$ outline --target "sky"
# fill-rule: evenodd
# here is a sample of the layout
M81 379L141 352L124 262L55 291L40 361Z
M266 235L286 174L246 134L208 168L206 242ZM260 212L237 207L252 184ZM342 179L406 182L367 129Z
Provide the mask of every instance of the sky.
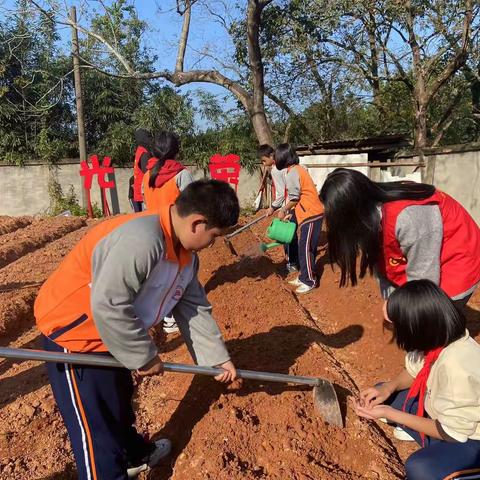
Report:
M182 17L176 12L176 0L129 0L135 5L140 19L146 21L148 26L145 38L145 45L151 53L157 55L159 59L156 66L158 70L173 70L175 65L178 41L182 25ZM192 68L222 68L212 59L201 56L199 52L207 46L217 55L224 58L233 48L229 35L200 4L193 5L189 38L185 59L185 70ZM195 90L201 88L218 96L225 109L232 108L237 104L234 97L222 87L205 83L200 84L196 83L179 87L182 93L190 92L190 96L195 104ZM210 3L217 13L223 13L223 4L235 13L235 0L219 0ZM80 24L88 24L88 20L81 16L83 0L65 0L68 6L75 5L77 9L77 16ZM0 0L0 19L5 16L15 7L15 0ZM60 30L62 41L66 49L70 48L70 29L65 27ZM103 11L102 2L92 0L87 3L99 11ZM196 119L200 127L205 127L201 119ZM110 4L111 0L104 0L105 4Z

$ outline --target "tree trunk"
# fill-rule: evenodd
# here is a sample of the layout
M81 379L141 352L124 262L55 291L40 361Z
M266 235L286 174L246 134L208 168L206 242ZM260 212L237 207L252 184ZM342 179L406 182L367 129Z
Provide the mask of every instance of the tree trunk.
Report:
M253 127L257 138L260 145L265 144L273 145L273 138L271 129L266 116L264 112L252 112L250 114Z
M249 112L256 135L260 144L268 144L272 145L273 141L272 132L265 113L264 96L265 98L264 77L264 71L260 46L260 25L262 10L269 3L261 0L249 0L247 11L247 34L248 52L251 82L253 88L252 101L252 105Z
M418 101L418 98L415 102L415 124L414 147L419 150L428 146L428 141L427 118L427 109L425 105Z

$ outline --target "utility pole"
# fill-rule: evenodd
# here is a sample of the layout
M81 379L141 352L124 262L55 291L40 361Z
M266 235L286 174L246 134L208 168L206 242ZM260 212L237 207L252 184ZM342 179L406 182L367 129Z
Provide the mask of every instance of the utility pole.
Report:
M72 23L72 49L74 72L74 80L76 101L78 138L79 148L80 162L88 160L87 159L85 132L85 127L83 107L82 91L79 53L79 47L78 32L75 26L77 24L76 7L72 6L70 10L70 19ZM85 209L87 205L87 193L84 187L82 177L82 205Z

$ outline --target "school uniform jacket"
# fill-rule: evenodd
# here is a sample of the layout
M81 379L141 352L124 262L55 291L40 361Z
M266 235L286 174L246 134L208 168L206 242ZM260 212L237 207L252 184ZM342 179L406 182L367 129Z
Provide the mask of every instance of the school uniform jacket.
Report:
M144 172L141 167L142 159L148 159L150 155L149 154L146 148L142 146L138 146L136 150L135 155L133 169L133 175L134 179L133 184L133 200L139 202L143 202L142 187L142 181L144 176Z
M378 265L378 272L396 287L400 286L410 280L421 279L429 279L438 285L453 299L460 299L471 293L480 279L480 229L465 209L455 200L443 192L437 190L431 197L420 201L404 200L384 203L381 209L382 223L382 240L383 246Z
M454 440L460 442L465 442L469 439L480 440L480 346L469 334L468 329L464 336L446 347L432 366L427 382L427 391L425 399L425 410L432 419L436 421L437 427L444 439L448 441ZM424 362L424 353L417 351L406 354L405 366L409 374L415 378L423 366Z
M299 225L308 220L315 220L324 213L324 208L315 185L311 177L306 169L299 165L294 165L288 168L286 179L287 192L289 201L299 201L295 207L295 215Z
M197 279L198 257L182 248L177 256L173 245L170 218L170 205L165 205L160 211L120 216L104 222L92 229L75 247L41 288L34 306L34 312L38 328L45 335L68 351L77 352L109 352L128 369L139 369L157 355L157 349L148 332L149 328L157 324L168 314L172 312L195 362L202 365L218 365L230 359L219 329L211 314L211 308L203 288Z
M143 178L143 190L145 205L147 210L153 210L157 211L163 205L174 203L176 199L179 195L189 184L193 182L193 178L190 172L180 163L172 160L167 160L157 176L155 189L149 186L151 170L149 168ZM149 167L153 166L152 162Z

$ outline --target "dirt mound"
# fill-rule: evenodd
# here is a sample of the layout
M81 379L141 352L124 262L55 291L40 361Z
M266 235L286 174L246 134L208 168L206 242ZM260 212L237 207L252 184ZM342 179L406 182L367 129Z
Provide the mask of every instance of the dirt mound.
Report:
M38 236L32 233L32 240L30 244L33 245L39 238L43 241L46 236L60 235L59 239L51 242L44 247L20 257L5 268L0 269L0 344L4 345L11 340L10 336L16 336L24 330L24 328L33 324L33 303L40 285L57 266L63 257L84 234L86 230L85 223L82 219L68 219L59 217L53 225L41 222L30 225L42 228ZM47 227L45 236L43 227ZM62 237L60 232L64 232Z
M23 228L32 223L34 219L33 217L29 216L18 217L0 216L0 235L4 235L8 233L12 232L18 229Z
M27 253L42 247L46 244L86 225L85 220L77 217L55 217L35 221L26 227L4 235L1 237L0 254L0 268L4 267Z

